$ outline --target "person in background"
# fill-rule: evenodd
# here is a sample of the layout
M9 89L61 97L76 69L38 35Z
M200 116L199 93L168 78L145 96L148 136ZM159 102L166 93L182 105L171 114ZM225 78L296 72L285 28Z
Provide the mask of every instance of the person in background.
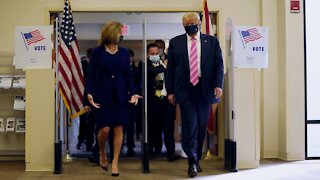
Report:
M165 52L166 48L165 43L163 40L159 39L155 40L154 43L158 46L159 50L159 54L160 58L164 61L165 65L167 62L166 63L167 59L167 54Z
M96 122L95 120L96 125L99 130L98 136L99 150L99 163L102 169L106 171L108 170L108 163L106 154L105 145L110 129L113 128L114 132L114 156L112 161L111 176L119 176L118 164L120 152L123 142L123 127L128 123L129 119L128 100L130 103L137 104L140 97L142 96L135 94L131 76L130 63L130 56L128 50L118 46L123 37L121 33L121 30L123 26L120 22L110 21L103 28L99 44L101 44L93 50L91 60L89 64L87 79L87 93L88 100L93 107L97 109L95 114Z
M150 139L149 137L151 155L157 155L161 154L162 144L162 132L164 136L164 141L167 151L167 161L174 161L179 157L175 155L175 141L174 137L175 113L175 105L170 104L167 98L167 93L165 87L165 81L164 77L166 69L166 66L160 58L158 46L154 43L152 43L147 46L147 80L148 98L147 100L149 113L150 115L148 119L149 131Z
M168 95L168 99L171 104L178 103L181 109L182 141L182 147L188 158L188 165L189 163L188 174L190 177L194 177L202 170L199 163L202 155L202 149L207 127L210 106L214 101L222 96L223 79L224 75L222 54L219 43L216 37L200 33L199 31L200 21L198 14L194 13L186 13L183 17L182 22L185 29L186 33L175 37L170 40L168 51L168 69L166 79L166 86Z
M126 135L127 154L128 156L132 156L136 154L134 150L135 146L134 133L135 135L134 126L136 122L136 128L141 129L142 113L143 112L139 111L139 106L141 106L141 102L139 101L137 105L129 104L130 119L129 123L126 127L125 129ZM133 81L134 87L134 88L138 94L142 94L141 82L142 80L142 63L140 62L138 67L135 66L134 59L134 53L131 49L127 49L129 50L130 58L130 66L132 75L131 76Z
M140 61L137 63L135 63L134 58L134 52L130 49L129 48L130 58L131 62L130 63L132 73L133 83L134 81L134 86L138 94L142 94L142 71L143 65L142 61ZM134 117L134 120L136 124L135 129L135 133L137 140L140 140L141 136L142 128L142 103L140 99L138 103L138 104L132 108L132 113Z
M86 150L88 151L92 151L92 147L94 140L94 123L92 119L90 119L90 110L89 103L86 96L87 96L85 91L84 93L84 97L83 99L84 107L87 111L87 113L81 115L80 118L79 131L78 138L78 142L76 146L77 149L80 150L82 149L81 144L82 146L83 141L86 140ZM92 48L88 48L86 52L86 56L83 56L81 59L82 69L83 71L85 81L86 79L88 63L90 62L90 60L92 50Z

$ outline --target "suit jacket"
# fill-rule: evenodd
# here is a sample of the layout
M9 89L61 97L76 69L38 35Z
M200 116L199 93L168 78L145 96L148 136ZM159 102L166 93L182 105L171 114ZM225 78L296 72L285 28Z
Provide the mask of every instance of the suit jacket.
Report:
M142 61L140 61L137 67L136 67L133 62L131 65L131 74L134 86L134 88L138 94L142 94L142 73L143 65Z
M176 99L177 103L181 103L187 98L189 94L190 78L190 74L189 59L187 47L187 37L186 33L181 35L177 36L170 40L168 52L168 62L166 80L166 88L168 94L174 94ZM219 87L222 89L223 85L223 80L224 70L222 55L219 43L216 37L204 34L200 34L201 46L201 66L200 64L201 72L201 95L205 102L212 103L216 102L214 95L214 88Z
M85 83L86 83L87 73L88 62L85 60L81 60L82 70L84 78ZM84 88L83 101L83 106L85 106L90 105L90 104L87 97L87 92L86 88Z
M86 84L88 93L93 95L95 102L104 104L105 103L109 104L113 103L114 99L118 98L119 101L123 103L127 103L129 99L129 95L133 95L135 92L131 75L129 53L127 49L119 47L118 52L113 55L106 53L104 46L99 46L93 50L91 59L89 64Z

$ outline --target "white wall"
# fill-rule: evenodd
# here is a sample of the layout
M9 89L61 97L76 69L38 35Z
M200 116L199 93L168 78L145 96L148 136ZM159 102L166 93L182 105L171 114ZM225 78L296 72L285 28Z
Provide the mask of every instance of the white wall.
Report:
M286 56L285 62L286 62L286 107L286 128L287 130L286 135L287 143L286 141L287 150L284 155L282 151L280 153L280 157L289 160L300 160L304 159L305 155L305 133L304 129L305 123L305 106L304 75L304 42L303 11L303 1L301 1L301 12L298 14L290 13L290 0L285 0L286 26L285 30L286 44L285 50Z
M277 0L262 0L262 19L261 26L269 26L269 61L268 68L262 70L261 81L261 156L264 158L277 158L278 156L279 143L278 122L278 90L278 64L279 60L277 55L278 53L278 43L277 39L278 37L277 20L278 14L276 10L277 8Z
M301 160L305 159L305 130L304 132L305 125L304 118L305 111L304 88L304 41L303 36L304 32L303 27L303 1L301 1L301 12L298 14L290 13L290 0L282 0L278 2L278 13L279 21L278 26L279 64L278 62L279 84L279 97L278 101L279 109L279 158L286 160Z

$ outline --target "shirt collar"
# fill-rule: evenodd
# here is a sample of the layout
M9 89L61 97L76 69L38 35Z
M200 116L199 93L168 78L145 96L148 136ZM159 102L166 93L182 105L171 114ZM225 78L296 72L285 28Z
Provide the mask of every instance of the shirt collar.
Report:
M199 30L194 38L198 41L200 40L200 33ZM190 42L192 39L192 37L187 34L187 37Z

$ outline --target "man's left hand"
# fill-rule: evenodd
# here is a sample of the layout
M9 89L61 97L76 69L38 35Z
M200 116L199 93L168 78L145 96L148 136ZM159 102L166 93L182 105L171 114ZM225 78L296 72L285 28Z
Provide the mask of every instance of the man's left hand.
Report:
M217 87L214 89L214 94L216 99L220 98L222 96L223 92L221 88Z

